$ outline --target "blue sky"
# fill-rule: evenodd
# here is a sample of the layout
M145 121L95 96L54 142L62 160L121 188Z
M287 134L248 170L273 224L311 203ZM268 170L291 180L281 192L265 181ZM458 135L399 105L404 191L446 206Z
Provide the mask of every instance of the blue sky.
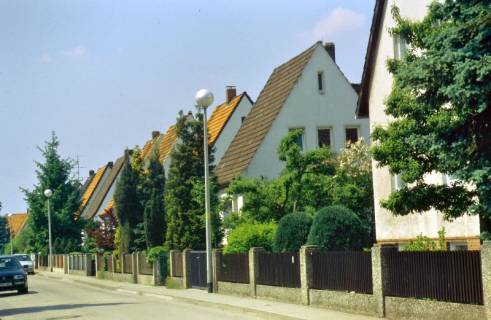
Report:
M0 198L3 205L2 213L26 211L26 205L19 187L31 188L36 181L33 161L42 159L36 146L42 145L54 129L61 142L60 152L66 157L79 157L82 177L87 176L89 169L95 169L121 155L124 148L143 144L150 136L152 130L165 131L175 120L178 111L192 109L195 91L204 87L213 91L217 102L224 101L225 85L236 85L239 92L246 91L255 100L273 69L319 40L335 42L337 63L352 82L360 82L374 0L341 0L183 1L61 1L0 0Z

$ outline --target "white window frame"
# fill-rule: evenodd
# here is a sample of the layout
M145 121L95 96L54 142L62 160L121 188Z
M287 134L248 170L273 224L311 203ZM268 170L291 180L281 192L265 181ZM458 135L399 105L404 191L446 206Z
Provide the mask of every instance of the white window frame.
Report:
M334 150L334 141L333 137L334 131L332 126L319 126L316 131L317 147L320 147L319 134L319 130L326 130L326 129L330 131L330 143L329 148L332 150Z
M301 130L303 131L302 138L302 150L306 150L306 131L305 127L300 127L292 126L294 127L289 127L288 132L291 132L295 130Z
M407 43L405 39L399 35L395 34L393 36L393 50L394 58L397 59L401 59L406 54L407 50Z

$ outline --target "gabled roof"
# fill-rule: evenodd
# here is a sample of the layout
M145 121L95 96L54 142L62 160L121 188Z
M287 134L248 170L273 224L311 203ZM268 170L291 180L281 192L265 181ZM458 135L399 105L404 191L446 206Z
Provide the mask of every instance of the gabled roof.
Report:
M90 205L87 209L84 215L84 218L89 219L93 218L98 211L102 204L106 196L119 174L124 164L125 157L123 156L119 158L115 162L110 169L111 170L101 186L98 192L94 195L94 199Z
M298 80L316 48L323 45L318 42L311 47L292 59L276 68L269 78L265 86L262 90L255 104L228 148L214 172L218 179L220 185L226 184L239 175L248 167L259 147Z
M177 139L177 137L175 125L170 126L167 131L164 135L160 143L159 150L159 160L163 163L168 157Z
M93 178L90 182L82 196L80 209L80 213L84 209L94 192L94 191L101 180L105 172L109 165L105 165L97 170L97 171Z
M143 147L141 151L141 155L142 159L146 159L151 153L150 151L152 150L155 143L156 140L157 142L158 137L152 139L147 141Z
M27 221L27 217L28 217L27 213L14 213L7 216L7 221L12 237L14 237L20 233L24 227Z
M369 95L375 61L382 25L382 20L387 0L376 0L370 33L362 76L361 87L358 99L356 113L358 118L368 117L369 113Z
M81 187L80 191L82 195L83 195L94 178L95 174L92 170L91 170L89 175L86 180Z
M210 145L214 144L217 139L228 122L228 121L244 97L246 97L252 103L252 101L246 92L244 92L241 94L236 96L228 103L224 103L217 106L214 110L208 122L208 141Z

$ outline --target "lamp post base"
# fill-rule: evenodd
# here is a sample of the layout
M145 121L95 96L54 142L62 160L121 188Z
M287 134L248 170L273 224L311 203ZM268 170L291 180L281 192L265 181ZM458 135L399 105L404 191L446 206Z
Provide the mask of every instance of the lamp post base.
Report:
M207 283L208 293L213 293L213 284L211 283Z

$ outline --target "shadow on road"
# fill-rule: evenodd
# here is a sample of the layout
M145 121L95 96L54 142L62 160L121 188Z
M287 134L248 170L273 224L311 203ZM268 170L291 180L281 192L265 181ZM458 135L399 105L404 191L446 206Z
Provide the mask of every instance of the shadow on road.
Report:
M0 293L0 299L5 297L16 296L21 296L23 295L19 295L17 292L11 291L13 292L6 292ZM28 294L36 294L39 292L35 291L29 291Z
M16 308L6 309L0 310L0 316L15 315L30 313L34 313L46 311L64 310L80 308L89 307L110 306L126 304L131 304L129 303L101 303L97 304L68 304L52 305L44 306L28 307Z

